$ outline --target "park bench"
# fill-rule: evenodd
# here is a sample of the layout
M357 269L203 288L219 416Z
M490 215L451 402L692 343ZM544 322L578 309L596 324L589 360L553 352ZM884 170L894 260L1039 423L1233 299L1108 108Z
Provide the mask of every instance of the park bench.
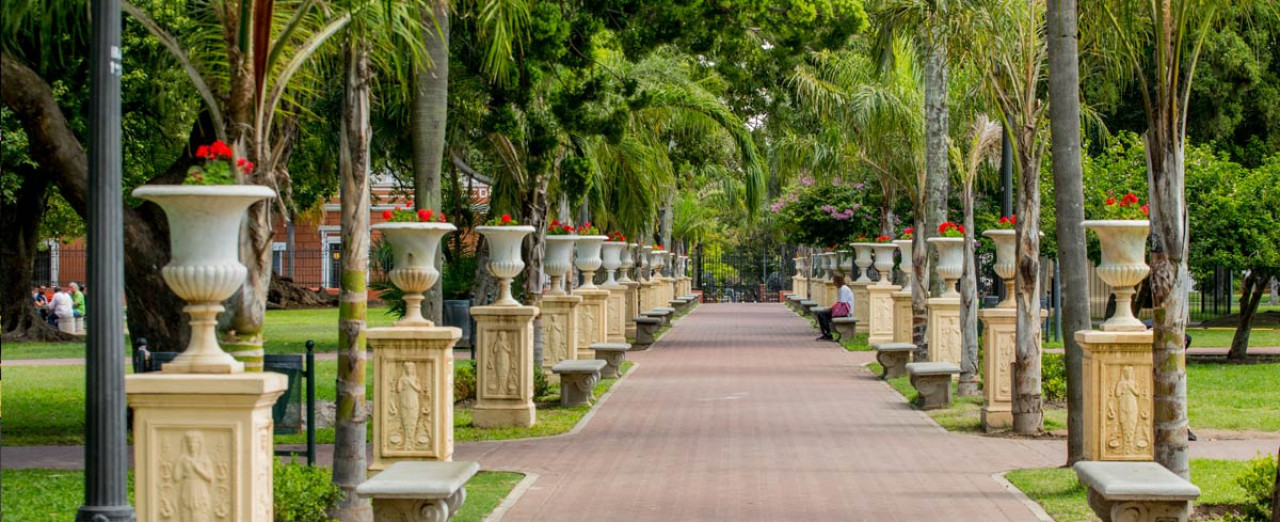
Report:
M626 352L631 349L631 345L623 343L594 343L589 346L595 353L597 359L605 361L606 365L601 372L601 378L615 378L620 376L620 367L625 360Z
M800 304L803 300L801 297L795 294L788 294L786 297L786 304L793 312L800 313Z
M812 300L801 300L799 303L799 312L802 316L805 315L812 317L811 309L820 305L817 302Z
M892 379L906 375L906 366L910 361L916 345L909 343L882 343L871 346L876 350L876 358L883 369L880 377L884 379Z
M464 461L451 462L431 461L403 461L392 464L384 470L359 485L356 492L359 496L372 499L373 519L381 521L402 520L449 521L460 509L466 498L465 483L479 471L479 463Z
M1190 503L1200 495L1199 488L1154 462L1121 462L1084 461L1075 463L1074 468L1081 484L1087 487L1088 505L1103 522L1117 521L1150 522L1187 522L1190 511Z
M635 340L632 344L632 351L643 351L648 349L655 341L655 335L661 327L663 322L661 318L645 316L633 317L633 321L636 325L636 329Z
M831 327L836 336L837 341L847 339L852 340L856 339L856 334L858 319L851 316L835 317L831 319Z
M673 314L674 310L664 307L660 307L648 311L642 312L642 315L659 319L662 326L668 325Z
M917 402L923 410L938 409L948 407L952 399L952 392L951 383L953 375L958 375L961 370L959 366L953 363L945 362L916 362L905 365L911 383L918 393Z
M593 390L601 377L601 370L608 365L604 360L592 359L594 360L566 360L556 364L552 368L552 372L560 377L560 405L567 407L589 405L593 397Z

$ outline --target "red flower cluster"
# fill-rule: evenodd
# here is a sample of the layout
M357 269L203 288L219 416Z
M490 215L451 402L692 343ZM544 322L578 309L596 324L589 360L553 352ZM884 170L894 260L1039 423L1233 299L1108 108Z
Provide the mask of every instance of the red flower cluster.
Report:
M902 232L901 239L905 240L914 238L914 227L908 227Z
M615 231L609 234L609 240L613 242L625 242L627 237L620 232Z
M999 221L1000 224L1016 225L1016 215L1013 216L1002 216Z
M411 222L415 221L422 222L436 222L443 223L447 222L446 215L442 212L437 213L430 209L421 209L415 212L410 211L405 207L399 207L394 210L384 210L382 214L384 220L391 222Z
M548 226L548 235L572 235L575 230L573 226L568 224L561 224L557 219L553 219Z
M963 225L958 225L952 222L944 222L938 226L938 233L945 236L950 237L955 237L953 236L948 236L948 231L955 231L962 235L965 231Z
M245 158L239 158L236 164L238 168L240 168L241 172L247 174L253 172L255 165L253 162L249 161Z
M197 148L196 157L199 158L212 160L222 158L230 158L233 154L231 149L224 141L217 140L209 146L202 145Z
M509 224L512 220L512 217L508 214L503 214L501 217L501 223L505 224Z
M1135 211L1133 207L1137 206L1140 202L1138 196L1132 193L1127 193L1118 200L1113 195L1109 195L1105 201L1104 213L1107 219L1141 219L1138 215L1139 210L1143 216L1149 216L1149 204L1144 204Z
M891 241L891 237L887 235L881 235L876 238L876 242L885 243Z

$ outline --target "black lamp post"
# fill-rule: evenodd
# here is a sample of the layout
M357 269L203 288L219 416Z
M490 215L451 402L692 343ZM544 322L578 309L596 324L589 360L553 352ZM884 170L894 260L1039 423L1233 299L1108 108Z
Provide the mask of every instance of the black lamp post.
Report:
M122 53L120 48L121 10L119 0L92 0L93 39L91 43L91 88L87 238L88 260L86 283L93 290L87 295L89 309L94 311L96 319L87 326L85 461L85 496L75 520L85 522L134 521L136 513L128 501L126 429L126 406L124 388L124 341L120 323L123 313L121 298L124 294L123 265L123 206L121 181L120 82L122 71Z

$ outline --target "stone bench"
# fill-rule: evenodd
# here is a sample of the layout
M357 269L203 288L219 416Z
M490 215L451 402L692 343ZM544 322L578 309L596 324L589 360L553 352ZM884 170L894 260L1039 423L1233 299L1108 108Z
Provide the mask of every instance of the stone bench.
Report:
M876 358L883 369L880 377L884 379L892 379L906 375L906 367L910 361L913 353L916 349L916 345L909 343L882 343L871 346L876 350Z
M394 463L376 475L359 485L356 491L357 495L372 499L373 520L419 520L448 521L455 515L466 499L465 483L480 470L477 462L402 461Z
M1190 511L1190 503L1201 494L1199 488L1154 462L1120 462L1082 461L1075 464L1074 469L1081 483L1087 487L1088 504L1095 514L1105 522L1117 521L1150 522L1187 522Z
M662 307L660 308L655 308L651 310L643 312L642 315L659 319L663 327L669 324L671 319L674 314L674 310L666 307Z
M598 384L601 377L601 370L608 365L604 360L592 359L594 360L568 360L558 363L552 367L552 372L560 377L560 405L567 407L589 405L593 398L593 388Z
M953 363L945 362L916 362L905 365L911 383L918 393L917 402L923 410L938 409L948 407L952 399L952 392L951 383L953 375L958 375L961 370L959 366Z
M805 315L812 316L811 312L811 308L820 306L817 302L812 300L802 300L798 303L800 308L799 312L801 315Z
M843 340L847 337L851 341L856 339L856 334L858 319L850 316L844 317L836 317L832 318L831 323L832 330L837 336L837 340Z
M601 371L601 378L615 378L620 376L620 367L625 360L626 352L631 349L631 344L619 343L594 343L589 346L595 353L596 359L605 361L606 365Z
M678 312L676 313L682 313L686 312L688 308L691 303L687 300L681 298L677 298L670 301L669 302L672 308Z
M648 349L655 341L655 335L661 327L663 322L661 318L642 316L632 318L636 326L635 340L632 344L631 351L643 351Z

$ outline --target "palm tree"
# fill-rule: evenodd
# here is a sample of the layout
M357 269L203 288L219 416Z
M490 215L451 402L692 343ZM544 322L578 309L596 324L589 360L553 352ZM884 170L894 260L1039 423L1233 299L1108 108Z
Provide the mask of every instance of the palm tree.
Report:
M957 172L961 173L965 246L964 267L960 286L961 299L962 349L961 374L957 392L963 396L979 396L978 377L978 320L976 294L977 282L974 248L975 242L974 210L975 184L983 167L997 160L1000 154L1002 135L1001 126L984 114L978 114L970 125L963 148L954 144L950 148L952 162Z
M1109 73L1140 91L1148 127L1143 136L1148 167L1151 231L1151 287L1154 313L1153 332L1154 459L1183 478L1190 478L1185 360L1185 335L1189 313L1188 295L1191 281L1187 263L1189 236L1184 154L1187 111L1195 70L1205 38L1214 32L1219 13L1242 2L1227 0L1153 0L1149 2L1130 2L1122 0L1100 0L1082 5L1083 34L1089 34Z

